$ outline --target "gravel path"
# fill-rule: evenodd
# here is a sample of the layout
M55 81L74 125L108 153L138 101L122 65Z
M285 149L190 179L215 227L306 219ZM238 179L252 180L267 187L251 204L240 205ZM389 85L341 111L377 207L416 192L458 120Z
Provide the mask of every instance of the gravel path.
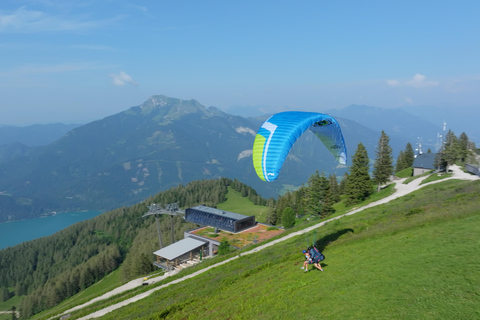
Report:
M352 215L367 208L383 204L412 192L424 186L451 179L470 180L476 180L480 179L479 177L462 171L458 166L454 165L449 168L453 173L452 177L447 178L420 185L424 178L418 178L407 184L402 184L406 179L396 180L395 193L387 197L357 209L352 210L344 214L327 220L317 224L293 233L281 238L257 247L249 251L196 272L147 291L113 305L107 307L79 319L83 320L100 317L112 311L144 298L157 291L169 286L186 280L229 262L237 259L241 256L255 253L276 244L296 236L309 232L322 226L329 222L339 219L345 216ZM71 312L82 308L97 301L104 300L117 294L134 288L142 285L143 278L133 280L126 284L90 301L89 302L66 311L62 314L67 314ZM154 283L160 281L179 272L174 270L160 277L148 279L149 283Z

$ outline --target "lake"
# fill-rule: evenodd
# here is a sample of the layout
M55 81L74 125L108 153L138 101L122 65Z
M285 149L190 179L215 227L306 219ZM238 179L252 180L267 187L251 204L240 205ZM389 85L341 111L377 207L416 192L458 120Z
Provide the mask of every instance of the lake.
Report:
M9 246L13 246L23 242L43 237L48 236L69 226L77 222L92 218L102 213L99 211L82 211L80 212L71 212L59 213L53 216L3 223L0 224L0 250Z

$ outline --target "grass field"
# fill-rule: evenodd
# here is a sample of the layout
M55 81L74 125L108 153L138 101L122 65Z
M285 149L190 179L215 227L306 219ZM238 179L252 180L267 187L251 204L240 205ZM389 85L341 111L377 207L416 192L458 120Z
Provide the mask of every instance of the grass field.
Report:
M480 244L480 183L449 180L422 189L416 192L390 202L329 223L310 234L298 236L254 254L248 255L177 284L158 291L146 298L105 315L102 319L289 319L480 319L480 259L478 255ZM325 272L315 270L305 273L300 269L303 260L301 252L313 233L317 236L317 244L327 257L323 264ZM71 320L81 315L73 313Z
M241 196L240 192L236 191L229 187L228 186L227 200L224 202L217 205L218 209L237 213L242 214L248 216L255 215L258 222L264 223L266 220L266 216L268 211L268 207L255 205L247 198Z

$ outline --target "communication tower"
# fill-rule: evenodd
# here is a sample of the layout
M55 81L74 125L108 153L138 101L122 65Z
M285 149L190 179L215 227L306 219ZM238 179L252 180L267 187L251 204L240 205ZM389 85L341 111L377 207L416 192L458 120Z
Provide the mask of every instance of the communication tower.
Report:
M446 133L446 123L444 120L443 124L442 133L443 134L437 133L437 142L436 146L437 152L440 152L443 146L445 137L446 136L445 131Z
M416 151L415 156L416 158L419 155L423 154L422 145L422 137L417 137L417 142L415 150Z

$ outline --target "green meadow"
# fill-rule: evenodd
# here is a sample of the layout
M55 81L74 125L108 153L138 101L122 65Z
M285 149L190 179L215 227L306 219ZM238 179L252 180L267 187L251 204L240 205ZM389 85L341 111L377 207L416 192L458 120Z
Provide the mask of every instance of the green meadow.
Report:
M268 207L264 206L254 205L247 197L242 197L240 192L234 190L230 187L228 187L227 200L224 202L217 205L217 208L223 210L237 213L249 216L254 215L256 216L256 221L261 222L265 222L268 210Z
M395 200L328 223L308 234L297 236L253 254L246 255L187 280L156 291L148 297L107 314L102 319L318 319L480 319L480 259L478 255L480 244L480 183L448 180L430 186ZM312 268L306 273L300 269L303 262L302 250L313 237L327 258L322 262L324 273ZM95 304L72 314L70 319L75 319L148 289L139 287L136 292L130 292L110 300ZM229 256L210 259L165 281L171 281L229 257L236 256L238 251Z

